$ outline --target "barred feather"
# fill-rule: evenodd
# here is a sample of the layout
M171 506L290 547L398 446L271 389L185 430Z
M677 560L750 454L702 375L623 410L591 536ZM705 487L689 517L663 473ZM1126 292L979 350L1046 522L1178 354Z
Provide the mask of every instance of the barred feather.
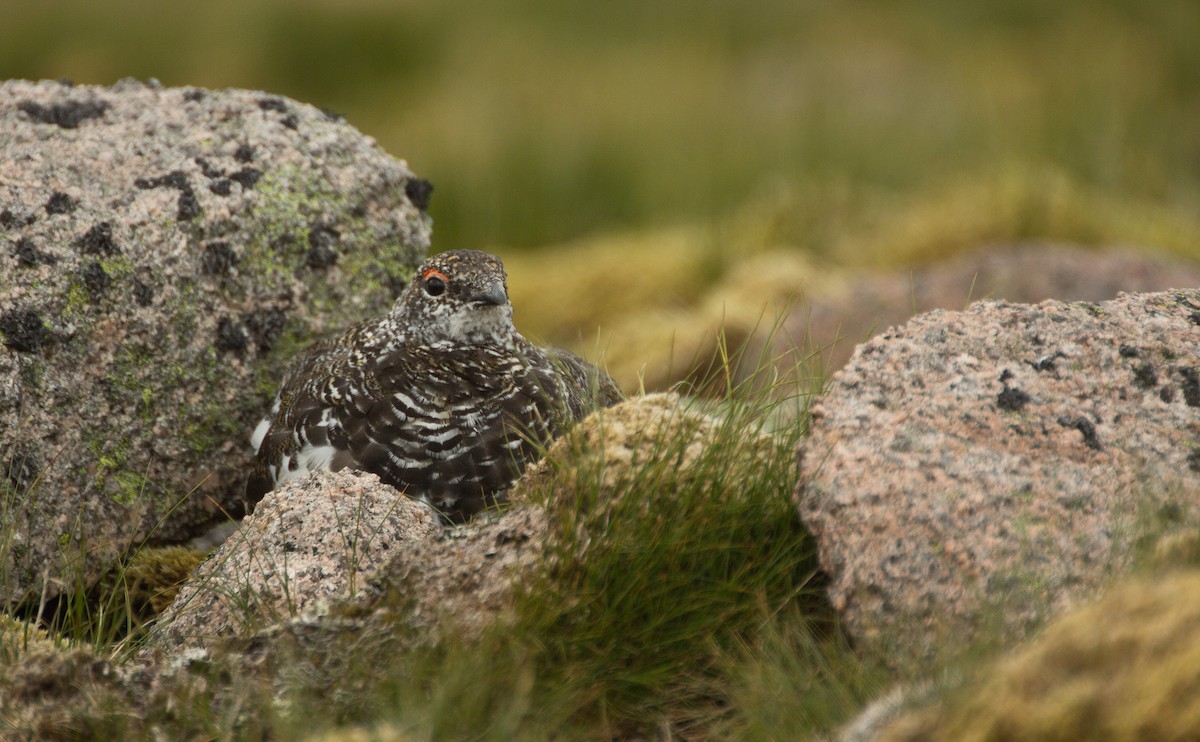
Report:
M339 336L314 346L287 370L269 417L259 425L256 464L246 489L250 505L269 490L312 470L352 468L373 472L414 499L427 503L458 522L503 499L509 486L544 443L597 406L614 404L621 395L608 375L565 350L536 348L517 332L512 323L503 267L497 258L477 251L453 251L430 258L418 271L387 316L362 323Z

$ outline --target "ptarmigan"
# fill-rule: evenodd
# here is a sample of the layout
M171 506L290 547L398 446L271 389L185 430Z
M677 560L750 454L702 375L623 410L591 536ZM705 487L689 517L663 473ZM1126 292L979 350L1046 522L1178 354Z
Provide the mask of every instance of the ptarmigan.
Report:
M256 428L252 441L258 453L246 490L251 504L282 483L315 470L353 468L375 473L410 497L429 504L454 522L463 520L502 499L513 480L546 442L596 407L615 404L622 396L609 376L568 351L534 347L513 326L504 267L498 258L478 251L462 250L438 254L422 264L388 315L359 324L343 334L315 345L288 368L269 414Z

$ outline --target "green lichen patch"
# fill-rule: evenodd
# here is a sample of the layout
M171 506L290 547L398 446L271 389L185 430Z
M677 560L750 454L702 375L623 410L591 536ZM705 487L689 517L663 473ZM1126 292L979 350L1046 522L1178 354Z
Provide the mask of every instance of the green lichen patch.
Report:
M147 483L145 477L127 468L131 455L131 441L129 437L112 438L102 433L93 433L87 443L88 448L94 457L95 471L94 484L98 491L103 492L116 503L122 505L131 505L137 502L144 491Z
M92 303L92 297L82 279L74 278L68 285L65 291L65 298L61 312L61 316L65 319L73 319L85 315Z
M268 291L291 285L303 264L312 230L319 223L347 212L347 196L332 189L320 179L319 173L293 168L279 168L265 173L254 187L260 197L249 232L252 236L243 247L242 262L245 269L254 275L256 290Z

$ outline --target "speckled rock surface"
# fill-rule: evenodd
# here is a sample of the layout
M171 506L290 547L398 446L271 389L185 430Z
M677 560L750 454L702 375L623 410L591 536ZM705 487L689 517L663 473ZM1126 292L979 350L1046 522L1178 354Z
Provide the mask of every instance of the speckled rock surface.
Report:
M574 504L581 489L600 488L601 494L594 507L601 512L620 497L622 487L646 462L671 457L673 473L681 478L688 476L689 469L723 430L722 421L704 413L676 393L656 393L631 398L612 407L592 413L565 435L553 442L543 458L529 466L510 492L510 502L546 500L549 505ZM747 456L757 455L759 445L766 446L768 439L762 435L748 431L744 440Z
M573 467L585 477L595 471L599 473L600 487L613 497L620 495L615 490L637 470L637 465L662 453L662 441L679 442L677 469L684 471L699 457L721 422L690 408L677 393L660 393L638 396L589 415L564 436L551 443L545 456L531 464L512 487L511 502L520 502L563 467ZM559 498L573 498L577 495L572 486L553 493Z
M5 506L9 591L16 597L29 588L55 593L65 563L81 566L88 577L135 539L180 540L221 510L238 510L251 428L269 403L282 363L314 335L386 310L398 285L425 254L429 242L428 185L342 120L304 104L261 92L161 87L128 81L107 88L16 81L0 84L0 357L0 480Z
M832 578L831 597L853 635L911 656L928 654L942 641L967 638L976 621L998 615L1016 633L1104 583L1112 568L1125 565L1141 519L1162 514L1183 522L1196 518L1200 481L1200 290L1167 293L1124 295L1112 302L1019 305L983 301L962 312L933 311L861 345L815 409L797 494L801 516L818 540L821 562Z
M438 538L407 544L385 569L387 581L400 586L412 603L406 610L405 623L428 641L453 631L469 638L478 635L488 624L507 618L512 605L513 587L533 570L543 555L548 529L548 517L542 508L530 505L511 507L490 520L478 520L448 530Z
M370 585L387 563L410 544L429 541L442 531L437 516L427 507L405 497L372 474L344 471L318 473L293 481L267 495L236 531L194 572L160 620L155 635L159 646L202 646L219 637L245 636L262 627L297 617L323 616L334 603L345 601L371 589Z

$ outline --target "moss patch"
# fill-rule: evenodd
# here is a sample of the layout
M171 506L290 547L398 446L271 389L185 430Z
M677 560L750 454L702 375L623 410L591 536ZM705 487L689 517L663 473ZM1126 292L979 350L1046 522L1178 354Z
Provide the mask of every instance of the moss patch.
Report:
M960 694L946 699L943 707L902 719L885 738L891 740L1005 740L1010 739L1089 740L1192 739L1200 735L1200 573L1186 570L1151 579L1139 579L1120 584L1094 604L1077 609L1051 623L1041 635L1011 657L986 668Z
M205 558L205 552L181 546L168 546L139 549L123 570L123 579L135 609L148 610L154 615L161 613L173 600L183 582Z

